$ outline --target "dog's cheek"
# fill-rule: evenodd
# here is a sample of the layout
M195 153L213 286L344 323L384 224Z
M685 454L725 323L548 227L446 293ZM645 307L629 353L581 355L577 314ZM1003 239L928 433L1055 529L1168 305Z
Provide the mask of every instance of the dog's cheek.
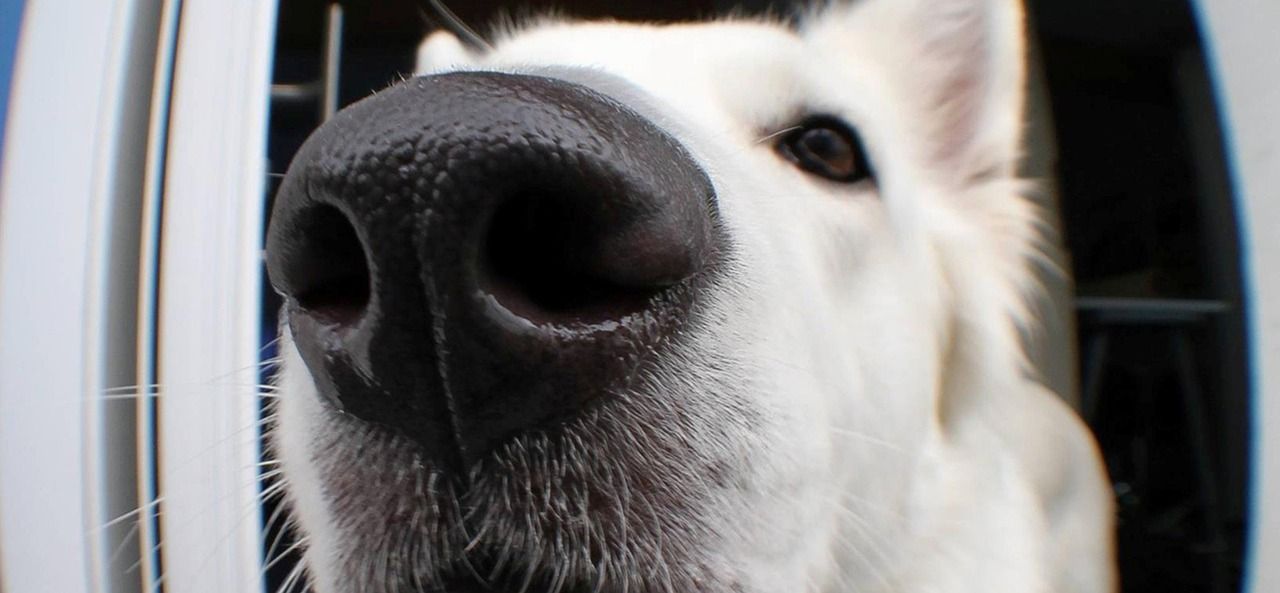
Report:
M745 422L742 417L721 420L745 424L730 446L744 452L733 469L740 485L719 522L739 530L722 540L725 550L722 554L750 585L748 591L782 591L822 570L813 563L827 560L834 488L844 479L831 479L835 466L828 425L824 423L827 395L813 373L803 372L812 365L795 354L810 347L799 340L804 323L787 314L797 312L794 307L779 307L776 292L773 299L759 298L764 285L737 287L724 292L739 299L724 309L731 312L717 323L718 330L709 335L707 349L718 348L741 360L737 363L744 369L733 396L759 420Z

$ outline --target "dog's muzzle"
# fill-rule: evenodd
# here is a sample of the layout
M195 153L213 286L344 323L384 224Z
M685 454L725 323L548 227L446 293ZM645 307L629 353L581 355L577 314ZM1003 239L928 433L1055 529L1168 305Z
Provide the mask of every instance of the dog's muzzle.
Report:
M322 397L338 410L412 438L438 463L464 471L489 451L521 432L550 429L627 390L688 322L721 251L712 183L680 144L635 111L584 87L551 78L493 73L456 73L414 79L379 93L341 112L309 138L292 164L278 194L267 239L267 266L273 286L286 297L290 331Z

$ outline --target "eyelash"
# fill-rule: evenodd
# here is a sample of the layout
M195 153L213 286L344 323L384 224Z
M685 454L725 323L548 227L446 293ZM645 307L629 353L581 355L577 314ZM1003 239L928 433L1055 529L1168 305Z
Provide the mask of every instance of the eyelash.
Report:
M813 115L804 119L798 124L773 133L760 141L774 139L774 150L783 158L805 172L834 182L851 184L875 179L874 171L862 141L855 128L840 118L828 115Z

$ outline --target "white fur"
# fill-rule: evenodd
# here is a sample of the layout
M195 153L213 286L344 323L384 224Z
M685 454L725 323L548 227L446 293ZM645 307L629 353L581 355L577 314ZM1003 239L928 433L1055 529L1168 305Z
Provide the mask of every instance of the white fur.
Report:
M867 0L817 10L795 32L779 24L744 21L668 26L542 22L505 33L488 54L471 53L446 33L426 39L418 56L422 72L495 70L555 76L590 86L631 106L684 142L715 183L721 214L736 250L736 264L711 300L716 319L686 332L687 341L651 380L653 390L683 401L690 426L671 426L672 437L736 461L737 490L706 489L706 505L672 521L696 532L697 550L667 550L667 585L696 563L707 593L729 593L716 584L734 583L742 593L791 591L926 593L1104 593L1114 589L1110 500L1099 458L1087 430L1058 399L1028 377L1018 337L1036 241L1035 217L1011 174L1018 155L1022 93L1021 13L1011 1L994 0ZM307 564L317 593L352 593L334 566L364 552L348 550L317 470L316 438L336 421L319 402L305 368L285 335L280 422L276 437L298 522L308 541ZM857 126L877 170L877 184L849 187L810 177L780 158L763 138L810 112L836 115ZM767 420L748 427L737 415L744 406ZM738 371L730 378L706 366L710 356ZM716 425L715 437L697 427Z

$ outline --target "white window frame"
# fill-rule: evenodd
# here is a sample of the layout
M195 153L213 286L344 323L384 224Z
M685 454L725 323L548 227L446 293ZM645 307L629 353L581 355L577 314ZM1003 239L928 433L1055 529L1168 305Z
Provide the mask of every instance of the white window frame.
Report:
M1280 3L1273 0L1198 0L1200 24L1207 41L1232 175L1244 265L1250 357L1252 447L1249 521L1246 548L1245 590L1260 593L1280 592L1280 58L1274 28L1280 21Z
M27 0L13 75L0 185L0 439L0 589L8 593L87 593L255 591L262 587L257 370L259 359L260 271L267 116L276 4L269 0ZM138 533L105 528L119 515L109 506L125 492L141 492L142 513L121 518L137 523ZM143 385L134 392L114 392L122 365L139 369L122 383ZM123 570L113 560L124 552L141 561L135 569ZM150 552L157 544L163 549L163 579ZM120 415L120 402L137 405L138 413ZM152 480L159 480L158 501L147 495ZM121 329L120 318L137 319L136 327ZM145 517L158 508L159 522ZM162 388L146 386L153 376Z
M95 366L101 355L102 316L92 304L103 291L95 272L104 266L108 222L99 217L113 196L105 195L103 180L115 149L109 141L118 97L110 91L120 72L113 22L113 2L30 1L26 4L14 66L0 185L0 439L0 552L3 556L1 589L9 593L44 591L87 592L91 577L89 527L99 493L90 467L95 463L90 448L96 394L102 391L102 374ZM82 18L66 19L68 10L76 10Z
M166 591L219 593L254 590L262 586L262 555L259 472L260 446L258 383L261 301L261 262L265 196L267 126L276 5L268 0L184 0L182 4L168 125L157 308L158 439L162 457L159 467L163 510L164 580Z

